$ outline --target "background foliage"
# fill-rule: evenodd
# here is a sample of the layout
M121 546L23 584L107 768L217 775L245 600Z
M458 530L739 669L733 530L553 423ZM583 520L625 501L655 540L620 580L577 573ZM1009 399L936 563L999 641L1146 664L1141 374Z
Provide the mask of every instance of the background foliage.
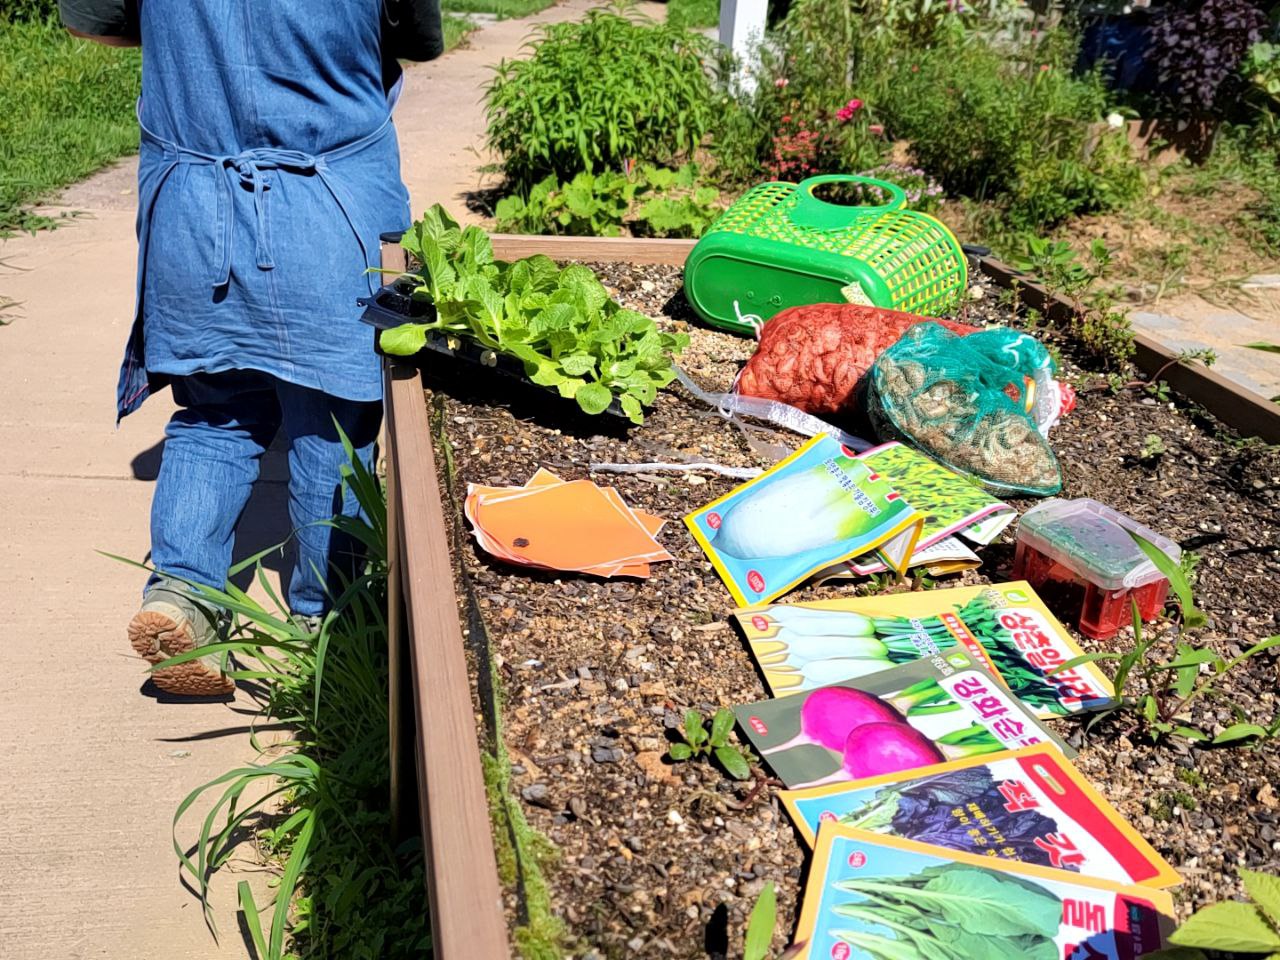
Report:
M121 155L135 151L139 140L133 105L140 91L140 55L137 49L113 49L70 37L54 20L0 22L0 233L47 224L23 209L65 184L81 178ZM41 4L30 2L18 5L35 13Z
M550 174L565 182L582 172L624 171L632 160L668 165L695 151L711 127L714 113L710 83L705 68L712 51L711 40L693 33L613 11L593 10L580 22L559 23L540 28L527 59L503 61L486 92L489 146L500 155L503 169L512 184L524 190Z

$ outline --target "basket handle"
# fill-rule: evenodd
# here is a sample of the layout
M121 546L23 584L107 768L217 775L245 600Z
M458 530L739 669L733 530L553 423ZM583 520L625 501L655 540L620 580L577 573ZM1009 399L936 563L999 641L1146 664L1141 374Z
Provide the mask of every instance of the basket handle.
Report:
M796 201L789 214L793 223L822 230L832 230L844 228L857 218L882 214L904 208L907 204L905 191L896 184L869 177L844 174L831 174L807 178L796 186ZM872 206L853 206L829 203L814 196L814 188L826 183L854 183L872 186L883 190L889 194L890 200L884 204Z

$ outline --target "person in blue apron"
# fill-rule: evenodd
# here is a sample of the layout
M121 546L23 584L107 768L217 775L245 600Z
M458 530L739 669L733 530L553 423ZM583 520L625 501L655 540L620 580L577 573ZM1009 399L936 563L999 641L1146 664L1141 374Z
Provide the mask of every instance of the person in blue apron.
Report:
M179 407L169 422L151 513L153 575L127 631L133 648L152 664L218 640L217 614L196 601L185 582L223 588L231 561L235 529L259 472L261 457L279 431L289 442L289 511L297 548L286 597L293 617L310 622L327 612L335 578L354 569L355 550L327 521L359 510L341 482L345 434L360 459L370 465L381 420L381 379L371 329L360 322L357 300L376 289L380 234L407 229L410 217L391 112L401 81L398 59L432 59L444 50L437 0L60 0L63 22L74 34L114 45L141 45L143 54L139 178L137 308L119 379L118 418L135 411L152 392L168 384ZM234 689L216 656L208 656L152 673L155 685L173 694L221 695Z

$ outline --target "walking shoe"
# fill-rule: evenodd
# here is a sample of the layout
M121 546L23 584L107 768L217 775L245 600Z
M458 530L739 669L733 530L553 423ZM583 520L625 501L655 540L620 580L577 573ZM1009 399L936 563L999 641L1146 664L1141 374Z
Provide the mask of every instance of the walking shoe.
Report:
M324 621L324 617L317 615L292 615L293 622L302 630L310 635L314 635L319 634Z
M184 587L174 581L162 581L146 591L141 609L128 625L128 638L135 651L153 665L179 654L216 642L219 638L218 617L203 605ZM222 672L219 655L211 655L153 672L151 676L157 687L171 694L190 696L212 696L230 694L235 688L235 683Z

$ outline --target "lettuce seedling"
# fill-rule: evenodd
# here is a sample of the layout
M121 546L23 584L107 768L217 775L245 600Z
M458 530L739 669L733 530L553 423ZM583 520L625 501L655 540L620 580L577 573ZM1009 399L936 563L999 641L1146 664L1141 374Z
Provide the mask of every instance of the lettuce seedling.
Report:
M601 414L615 402L634 423L644 423L644 407L653 405L658 390L676 378L672 357L688 346L688 335L662 333L651 318L616 304L590 269L574 264L560 269L549 257L538 255L510 263L495 260L489 237L478 227L461 228L437 203L405 235L401 244L422 265L414 295L435 304L436 321L401 326L381 332L379 345L386 354L408 356L422 349L431 333L467 338L486 348L521 360L529 380L573 399L588 414Z

